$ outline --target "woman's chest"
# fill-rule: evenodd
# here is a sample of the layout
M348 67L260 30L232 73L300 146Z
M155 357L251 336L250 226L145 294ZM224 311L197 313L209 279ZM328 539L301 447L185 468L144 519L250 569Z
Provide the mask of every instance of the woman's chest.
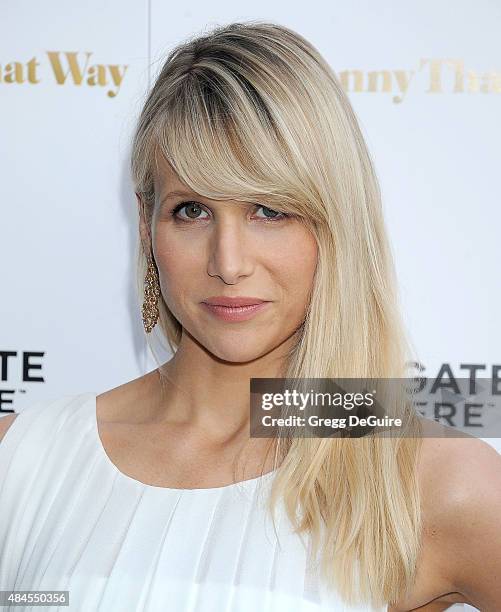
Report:
M318 583L316 569L309 555L309 545L292 532L279 513L276 526L264 509L264 489L227 487L205 491L176 491L141 486L119 476L102 472L97 465L93 474L74 481L48 488L44 497L25 506L30 512L14 521L7 534L2 560L3 589L30 590L69 590L70 610L166 610L253 610L342 610L341 604L336 595L326 594Z

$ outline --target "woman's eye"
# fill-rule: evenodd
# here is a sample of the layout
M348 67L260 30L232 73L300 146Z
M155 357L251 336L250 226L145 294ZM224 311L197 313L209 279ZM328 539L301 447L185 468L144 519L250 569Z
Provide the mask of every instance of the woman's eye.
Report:
M177 217L183 220L189 220L200 219L200 212L206 212L200 205L195 202L186 202L180 204L173 209L172 214ZM182 209L186 209L186 215L180 215L178 214Z
M194 201L190 201L188 202L182 202L173 209L171 213L173 217L179 220L188 222L196 220L207 219L208 217L202 216L202 213L208 213L201 205ZM268 221L281 220L289 216L285 213L277 211L263 205L257 205L258 210L262 210L264 214L263 216L258 215L257 218Z
M287 217L287 214L277 211L265 206L259 204L259 208L263 211L265 216L263 217L258 217L262 219L264 219L263 218L271 220L276 219L281 219Z

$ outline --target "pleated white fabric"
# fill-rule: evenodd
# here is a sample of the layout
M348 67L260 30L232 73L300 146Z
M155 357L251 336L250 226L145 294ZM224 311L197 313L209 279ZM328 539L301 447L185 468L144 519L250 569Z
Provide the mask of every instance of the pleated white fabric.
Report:
M273 473L231 485L206 489L173 489L144 484L119 471L107 455L98 434L96 418L96 393L90 392L36 403L19 413L0 444L0 590L69 590L69 605L43 609L115 612L259 612L368 611L376 608L346 607L336 593L326 590L320 582L311 555L308 539L294 534L281 507L275 532L271 517L265 508L266 493L273 479ZM12 611L40 609L13 607Z

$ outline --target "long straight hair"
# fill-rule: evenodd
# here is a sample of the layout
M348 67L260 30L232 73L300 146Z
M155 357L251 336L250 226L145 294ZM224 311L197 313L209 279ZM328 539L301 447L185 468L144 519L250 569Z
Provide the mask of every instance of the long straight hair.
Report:
M331 67L311 43L293 30L270 21L252 20L223 25L178 44L168 55L145 102L133 139L131 166L134 185L151 220L155 204L154 178L159 154L163 155L186 185L207 198L262 202L270 208L292 214L309 228L318 242L318 260L308 308L287 360L284 378L406 378L406 364L414 357L401 317L393 259L385 228L378 181L357 118ZM420 440L418 415L408 412L405 431L400 437L386 438L368 435L360 438L299 438L289 434L279 436L275 458L276 476L269 499L272 513L280 499L297 532L311 534L315 552L320 552L323 579L349 604L383 605L408 592L414 581L420 542L421 520L417 470ZM159 326L173 352L178 348L183 328L160 297ZM138 248L138 292L141 301L146 263L142 248Z

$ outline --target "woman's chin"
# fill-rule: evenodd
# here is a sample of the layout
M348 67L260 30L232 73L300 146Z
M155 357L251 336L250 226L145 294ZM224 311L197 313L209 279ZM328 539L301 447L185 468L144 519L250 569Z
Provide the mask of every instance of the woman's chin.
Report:
M260 353L240 351L220 351L212 353L220 360L230 363L240 363L240 364L252 362L260 357Z
M224 362L239 364L249 363L264 356L276 348L281 342L269 327L265 329L254 328L250 330L203 330L198 327L189 331L183 328L184 332L197 344L216 358Z
M246 343L244 340L237 345L233 344L229 345L217 341L208 345L207 347L214 356L223 361L231 363L244 363L251 362L261 357L270 350L264 344L260 345L255 339Z

